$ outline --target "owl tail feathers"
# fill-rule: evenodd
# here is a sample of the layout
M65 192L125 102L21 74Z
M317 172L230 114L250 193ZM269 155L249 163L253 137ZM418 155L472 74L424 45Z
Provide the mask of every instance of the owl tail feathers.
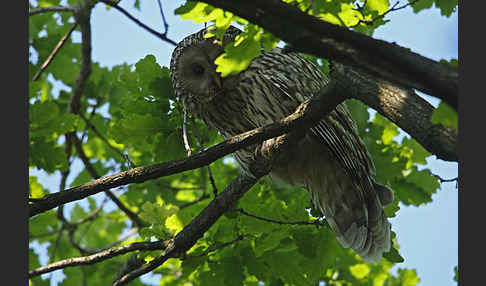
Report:
M367 262L381 261L383 253L388 252L391 246L391 237L390 239L391 226L383 210L382 201L390 203L393 199L393 192L390 198L391 190L387 187L378 183L375 192L367 192L363 201L357 196L353 196L341 197L341 204L335 204L335 209L331 211L329 207L325 207L325 201L315 202L320 204L327 221L340 244L345 248L351 248L361 257ZM383 197L379 194L383 192Z
M359 224L358 222L354 222L343 232L340 231L339 222L333 217L328 217L326 218L340 244L345 248L351 248L361 257L367 262L376 262L381 260L383 253L388 252L390 249L391 244L390 233L391 226L382 210L378 212L369 209L368 216L368 226Z

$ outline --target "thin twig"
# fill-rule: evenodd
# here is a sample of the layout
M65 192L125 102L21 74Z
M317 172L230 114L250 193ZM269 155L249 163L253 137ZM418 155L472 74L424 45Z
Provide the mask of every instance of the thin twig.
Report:
M205 194L201 196L197 199L193 201L183 204L179 206L178 205L179 210L186 208L193 205L206 199L210 198L210 196L206 194Z
M132 167L136 167L134 163L129 159L128 155L124 154L121 150L112 145L100 132L90 121L90 120L83 115L84 114L79 114L79 115L83 120L86 124L86 126L90 128L108 147L120 155L120 156L123 160L127 161L129 166Z
M69 6L48 6L50 7L46 7L36 8L29 11L29 16L30 16L46 12L74 12L74 8Z
M84 248L78 243L74 240L75 229L69 229L68 231L68 235L69 241L72 246L79 251L81 255L87 255L92 254L96 252L95 250L89 250Z
M184 147L187 153L187 155L188 157L192 155L192 151L190 146L189 143L187 132L187 117L188 117L186 108L184 108L183 119L183 137Z
M235 208L237 209L233 209L233 211L237 211L249 217L268 222L273 223L284 225L309 225L322 226L326 223L322 221L317 219L311 222L307 221L293 221L289 222L285 221L281 221L273 219L258 216L251 214L240 208Z
M440 183L450 182L454 182L455 180L456 184L456 189L457 187L458 177L453 178L449 179L445 179L438 175L433 173L430 173L432 176L439 180Z
M55 258L55 254L61 238L65 229L64 226L58 234L54 244L49 255L50 259L54 260Z
M141 22L129 13L124 9L117 5L118 4L108 0L98 0L98 1L106 4L118 10L119 11L138 25L157 37L164 41L165 41L175 46L177 46L176 42L170 39L164 34L158 32L149 27Z
M101 177L99 175L96 171L86 155L80 142L75 134L72 136L74 145L78 155L85 166L86 169L93 179L97 179ZM139 227L143 227L145 224L138 216L127 207L109 190L105 190L105 194L116 204L119 209L123 212Z
M170 185L170 184L163 182L159 181L155 181L154 184L160 187L163 187L169 189L173 191L182 191L197 190L201 190L205 188L201 187L175 187Z
M166 20L163 10L162 5L160 0L157 1L159 6L160 12L162 19L164 27L165 30L163 34L166 35L167 35L168 31L168 28L169 26Z
M238 237L231 241L223 243L214 247L210 248L209 248L205 251L199 254L195 255L189 255L185 256L183 260L191 259L205 256L212 252L216 251L216 250L224 248L233 244L243 239L244 239L244 235L239 235Z
M80 141L83 142L86 137L88 133L88 129L90 128L88 123L90 123L96 113L97 109L101 105L100 101L97 100L96 104L95 105L91 105L92 109L89 115L89 118L85 118L83 114L82 119L85 121L86 125L81 136Z
M215 181L213 176L212 173L210 166L209 165L207 166L208 176L212 186L212 189L214 197L216 197L218 193L218 189L217 189Z
M99 214L103 208L107 201L107 200L106 196L104 199L96 209L89 215L83 218L82 218L75 222L69 223L72 225L79 225L89 221L92 221L97 218Z
M29 233L29 240L31 239L35 239L44 237L53 235L58 233L64 230L63 229L61 226L61 228L54 230L43 233L37 234L33 234Z
M78 24L76 22L70 29L61 39L48 57L44 62L41 67L37 72L32 79L32 81L36 81L40 76L42 73L52 61L58 52L65 43L72 33L76 28Z
M204 144L203 140L198 131L196 123L193 117L191 117L192 124L193 128L194 135L199 144L200 150L204 148ZM210 165L207 166L208 175L210 182L212 186L213 195L216 197L218 190L216 186L214 178L211 170ZM186 110L184 110L184 111L186 115Z
M397 7L399 3L399 1L398 1L389 9L382 14L370 20L359 19L357 23L353 25L349 26L350 28L355 27L359 25L359 24L372 25L377 19L384 18L388 13L406 8L407 7L412 5L421 0L415 0L411 2L410 2L399 7ZM363 10L367 3L367 1L366 0L362 6L358 5L360 4L355 4L358 6L354 10L358 11L363 17L364 19L364 15Z
M137 234L137 228L133 227L129 230L129 231L123 234L121 234L117 240L109 244L103 248L98 251L103 251L111 248L115 246L129 238L134 235Z

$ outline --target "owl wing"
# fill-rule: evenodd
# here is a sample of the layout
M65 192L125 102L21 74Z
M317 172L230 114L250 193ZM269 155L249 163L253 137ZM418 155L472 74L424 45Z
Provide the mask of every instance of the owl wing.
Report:
M371 157L358 133L357 127L348 110L345 103L341 103L324 118L310 129L315 138L330 150L348 174L357 183L364 186L368 184L368 179L375 174L375 170ZM289 112L293 112L298 105L318 93L329 81L325 74L316 66L308 60L296 53L283 53L281 48L276 48L258 59L256 67L270 84L279 91L281 97L281 102L286 102L290 99L295 104Z
M366 190L372 187L371 177L376 173L372 162L371 157L358 133L357 128L349 112L344 104L340 104L315 126L311 128L311 132L317 140L325 145L334 155L348 174L356 183L360 185L362 190Z
M330 152L348 176L343 182L334 184L332 175L315 175L308 181L307 186L313 198L314 204L321 209L325 215L339 242L345 247L351 247L362 257L369 261L375 261L380 259L383 252L388 251L390 247L390 225L383 211L383 205L380 199L380 192L392 192L387 187L375 182L373 178L375 171L370 155L360 137L356 125L343 102L309 130L315 142ZM312 63L296 53L282 53L281 49L276 49L259 58L265 68L258 68L264 77L277 89L282 101L291 100L297 105L318 93L328 82L327 77Z

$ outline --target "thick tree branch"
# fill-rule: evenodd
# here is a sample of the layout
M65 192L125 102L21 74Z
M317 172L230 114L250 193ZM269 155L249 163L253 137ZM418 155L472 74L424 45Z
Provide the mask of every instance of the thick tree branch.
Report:
M231 12L245 19L264 28L276 36L285 41L298 51L329 59L335 60L340 63L359 68L375 76L403 86L417 89L432 96L442 99L457 110L458 88L458 70L448 65L429 59L398 45L375 39L367 36L321 20L305 13L293 6L277 0L202 0L204 2Z
M161 265L168 259L174 257L184 258L185 254L223 214L232 209L238 200L262 177L266 175L270 172L272 167L282 159L280 155L290 148L295 148L295 144L304 136L308 129L317 123L320 118L336 107L343 99L338 96L340 89L337 83L331 84L315 98L302 104L295 113L283 120L304 120L305 124L299 128L294 128L287 134L282 135L275 139L271 149L262 150L256 149L255 156L250 166L252 176L245 174L241 174L228 185L222 193L214 198L207 207L180 232L173 238L166 249L157 257L149 263L142 266L124 275L115 281L113 285L123 285L132 280L146 273L155 269ZM321 105L322 103L326 110L321 113L316 107Z
M29 278L60 269L68 267L83 265L88 265L97 263L111 258L120 255L130 252L142 250L159 250L167 248L168 241L158 241L156 242L138 242L126 245L115 247L110 248L87 256L71 258L55 262L45 266L29 271L28 276Z
M227 211L231 209L236 201L244 195L258 180L258 178L266 174L268 170L258 173L256 179L242 174L232 181L223 192L219 195L194 219L180 232L172 239L165 250L157 257L149 263L142 266L124 275L113 283L113 286L124 285L130 281L140 276L153 270L164 263L168 259L174 257L183 257L186 251L190 249L217 220L221 216Z
M435 108L409 88L404 88L401 86L358 71L348 66L344 66L340 64L334 63L335 70L339 69L340 71L331 76L336 80L348 81L347 97L358 99L378 112L396 124L409 134L426 149L440 159L448 161L458 161L457 148L457 130L438 124L431 123L430 119ZM342 77L342 79L337 79L337 77Z
M81 34L81 42L82 46L81 51L82 52L81 59L81 67L80 72L73 86L71 99L68 108L68 112L76 114L80 113L81 106L80 99L83 93L84 89L92 70L91 43L91 11L94 5L89 1L78 3L78 6L75 7L75 14L76 23L80 26Z
M319 95L301 104L298 109L294 113L278 122L237 135L204 151L182 159L147 166L139 167L98 179L64 191L47 195L37 202L29 204L29 217L69 202L78 200L111 188L132 183L140 183L148 180L166 176L202 167L209 164L226 155L248 146L259 143L267 139L279 136L292 130L306 130L312 126L345 99L340 95L344 94L343 89L337 84L331 84Z
M69 202L81 199L108 189L131 183L137 183L194 169L207 165L224 156L244 147L252 145L297 129L305 130L320 119L338 104L346 99L344 96L361 99L367 104L374 107L401 127L432 153L445 160L458 160L455 150L457 134L453 131L440 125L433 125L427 120L434 109L419 97L400 87L381 81L379 85L376 80L348 69L336 63L331 73L331 83L321 94L302 104L296 112L278 122L237 135L204 151L183 159L147 166L139 167L95 180L62 192L50 194L41 199L29 205L29 215L31 216ZM412 112L405 107L409 104L424 114L418 120ZM395 98L399 103L391 104L387 102ZM418 130L415 126L419 126Z
M35 15L40 13L49 12L73 12L74 10L74 8L69 6L48 6L50 7L46 7L36 8L29 11L29 16Z

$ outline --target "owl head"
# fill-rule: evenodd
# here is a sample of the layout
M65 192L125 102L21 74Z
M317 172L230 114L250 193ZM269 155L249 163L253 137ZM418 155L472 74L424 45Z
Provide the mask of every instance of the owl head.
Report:
M216 71L215 59L224 52L223 47L228 43L234 41L235 37L242 31L237 28L232 26L228 28L223 38L223 46L217 44L215 37L207 38L203 36L208 32L215 27L212 25L184 38L173 51L170 65L171 77L175 94L182 104L192 112L196 106L211 102L218 94L222 89L222 80L220 76Z

